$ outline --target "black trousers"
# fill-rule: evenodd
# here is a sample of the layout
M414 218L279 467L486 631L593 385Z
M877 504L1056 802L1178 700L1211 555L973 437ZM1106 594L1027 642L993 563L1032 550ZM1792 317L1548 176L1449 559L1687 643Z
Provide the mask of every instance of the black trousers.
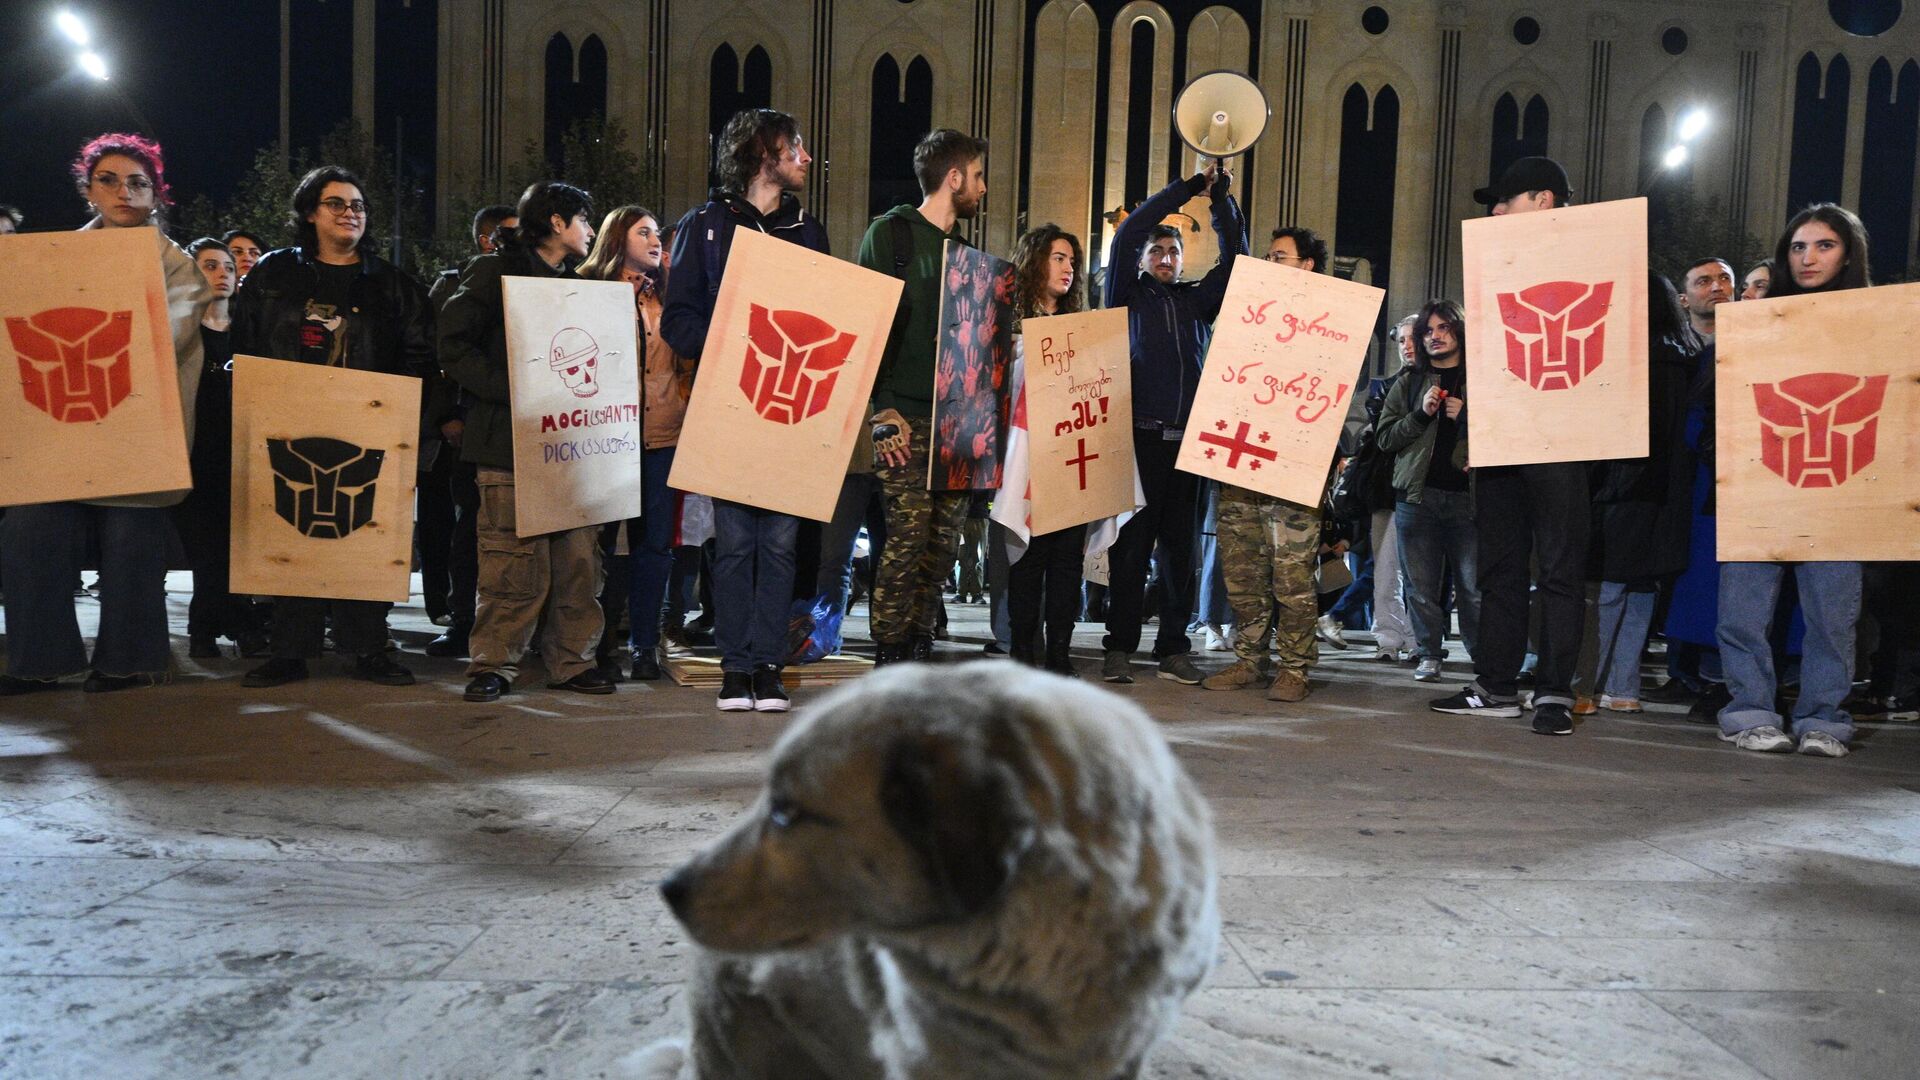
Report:
M451 485L451 472L457 464L458 449L441 443L432 467L419 476L416 494L416 544L418 549L424 607L431 618L450 614L449 601L452 587L449 564L457 513Z
M447 480L454 516L448 543L447 561L448 589L446 610L451 619L450 630L459 633L469 631L473 624L476 606L478 581L477 524L480 502L476 465L456 460L450 464Z
M385 618L392 605L388 602L283 596L275 599L272 634L272 654L274 658L316 659L322 650L326 620L331 616L337 651L343 655L363 657L384 651L388 638Z
M248 599L230 593L230 495L226 485L195 487L183 502L173 507L173 519L193 577L193 589L188 608L188 630L190 637L213 637L224 635L238 641L240 635L253 629Z
M1010 654L1015 660L1037 665L1043 658L1055 661L1067 657L1081 604L1082 569L1086 527L1082 525L1032 537L1024 556L1010 566L1007 597L1011 643ZM1043 644L1040 634L1043 610L1045 635Z
M1111 554L1107 632L1102 646L1107 650L1133 653L1139 646L1148 569L1157 541L1160 552L1158 608L1160 621L1152 656L1159 659L1191 652L1191 642L1185 632L1192 610L1193 547L1197 533L1197 507L1200 479L1173 468L1180 442L1164 439L1159 431L1136 429L1134 435L1136 461L1147 504L1123 526Z
M1538 566L1534 593L1540 608L1534 702L1574 705L1573 684L1584 632L1584 578L1591 519L1587 466L1584 461L1475 468L1472 473L1481 611L1475 655L1476 684L1488 695L1512 699L1528 645L1530 567Z

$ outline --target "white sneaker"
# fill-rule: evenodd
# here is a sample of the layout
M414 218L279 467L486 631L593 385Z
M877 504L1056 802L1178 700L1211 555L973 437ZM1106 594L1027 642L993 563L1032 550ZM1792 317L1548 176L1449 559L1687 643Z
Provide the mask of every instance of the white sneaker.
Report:
M1349 647L1344 635L1343 631L1330 612L1320 616L1316 623L1316 635L1324 642L1334 649L1343 650Z
M1224 633L1220 630L1209 624L1204 627L1205 637L1204 649L1210 652L1224 652L1231 651L1230 635Z
M1798 748L1798 754L1836 758L1845 756L1850 752L1848 746L1825 732L1814 731L1801 737Z
M1413 677L1419 681L1436 681L1441 675L1441 661L1437 658L1420 658Z
M1740 749L1758 752L1791 752L1795 748L1794 740L1777 727L1770 725L1763 725L1746 729L1730 735L1722 731L1719 737L1723 741L1731 742Z

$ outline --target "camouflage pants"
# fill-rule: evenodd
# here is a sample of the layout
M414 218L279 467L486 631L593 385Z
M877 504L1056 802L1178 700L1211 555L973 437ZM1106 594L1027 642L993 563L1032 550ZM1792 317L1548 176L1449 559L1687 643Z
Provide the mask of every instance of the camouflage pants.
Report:
M1313 576L1320 536L1320 520L1317 512L1223 483L1218 503L1217 534L1223 578L1235 617L1234 650L1239 658L1258 663L1266 658L1270 633L1282 668L1304 675L1318 658L1314 630L1319 608Z
M914 636L933 637L943 583L953 567L969 501L968 492L938 493L928 491L929 451L932 430L929 418L908 418L911 437L908 461L899 467L876 463L876 474L881 482L887 534L876 570L871 603L871 634L876 644L901 645Z

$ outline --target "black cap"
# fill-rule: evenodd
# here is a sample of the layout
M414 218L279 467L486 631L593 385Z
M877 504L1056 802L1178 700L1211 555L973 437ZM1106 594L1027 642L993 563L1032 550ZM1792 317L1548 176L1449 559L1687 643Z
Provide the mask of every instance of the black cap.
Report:
M1490 207L1524 193L1536 191L1550 191L1555 193L1558 203L1564 205L1570 200L1571 192L1568 177L1563 167L1551 158L1540 156L1521 157L1513 162L1491 186L1474 191L1474 199L1482 205Z

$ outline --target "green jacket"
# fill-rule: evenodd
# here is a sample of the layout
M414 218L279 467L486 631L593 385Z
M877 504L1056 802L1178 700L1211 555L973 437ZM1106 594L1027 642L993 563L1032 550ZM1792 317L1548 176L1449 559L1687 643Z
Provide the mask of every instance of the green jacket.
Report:
M899 205L873 221L862 240L856 260L859 265L896 277L892 219L903 219L909 226L914 248L906 263L900 316L894 325L873 390L873 406L876 411L893 407L906 417L930 418L933 409L935 360L945 240L967 241L958 228L944 234L913 206Z
M459 385L467 411L461 449L462 460L484 466L513 470L513 431L502 285L503 276L570 277L571 273L557 273L519 245L508 245L496 253L474 258L462 272L457 289L441 309L438 324L439 362L446 376Z
M1430 465L1437 433L1433 418L1419 406L1429 388L1437 384L1440 378L1436 372L1413 370L1396 379L1384 402L1376 428L1375 441L1380 451L1395 454L1392 485L1408 503L1420 503ZM1468 462L1468 430L1463 423L1459 429L1453 453L1453 464L1464 471Z

